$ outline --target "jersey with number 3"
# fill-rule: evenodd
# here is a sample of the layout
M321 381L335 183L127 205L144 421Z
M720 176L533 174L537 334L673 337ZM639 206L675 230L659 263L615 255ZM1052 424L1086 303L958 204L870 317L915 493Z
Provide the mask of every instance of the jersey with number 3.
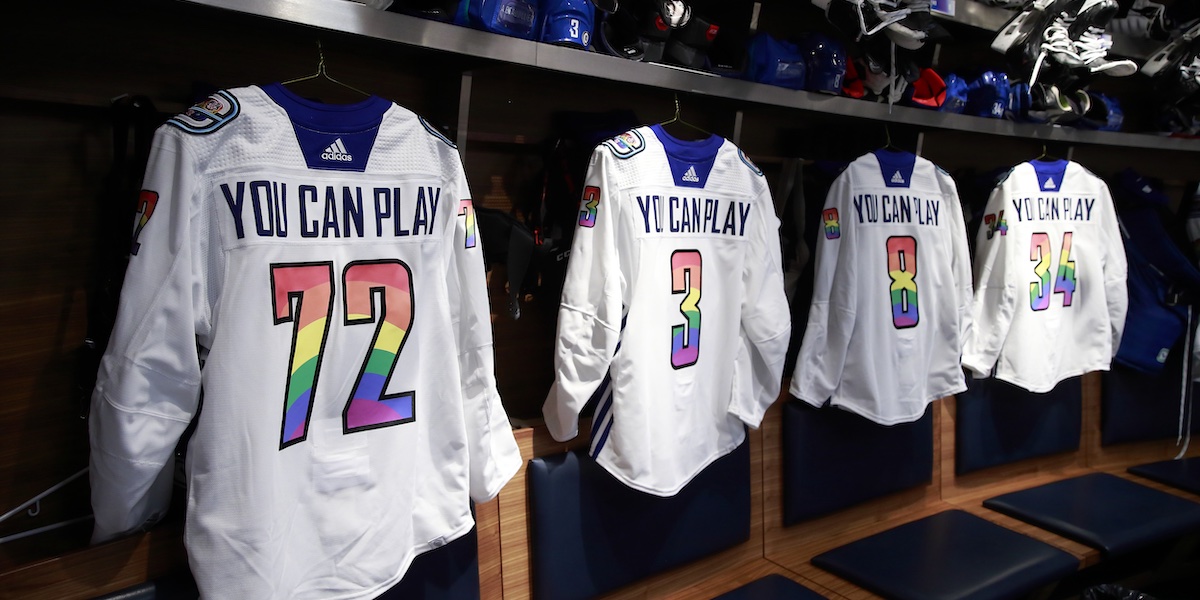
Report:
M814 406L830 403L886 426L919 419L932 401L966 389L959 358L968 323L971 297L970 261L965 226L956 187L950 176L931 162L910 153L881 149L854 160L834 183L827 195L817 247L813 298L804 337L789 391Z
M777 217L764 176L734 145L716 135L700 141L679 141L656 125L632 130L597 146L591 158L562 297L555 354L556 380L543 409L549 430L558 441L577 435L579 413L594 394L598 399L591 426L591 456L618 479L634 489L665 497L679 492L701 469L743 443L746 425L756 427L779 392L784 357L790 333L790 319L783 287Z
M976 290L973 310L975 325L963 355L963 364L980 377L994 372L997 378L1037 393L1048 392L1064 379L1095 370L1107 370L1119 346L1127 307L1127 262L1113 203L1107 184L1076 162L1056 160L1026 162L1014 167L992 192L978 236L975 264Z
M190 421L196 424L186 452L187 503L186 544L193 574L204 598L375 598L401 578L416 555L466 534L473 526L469 501L492 498L520 465L519 452L496 389L484 266L463 170L455 148L412 112L376 96L354 105L314 104L274 85L221 91L159 128L153 145L116 327L99 372L91 410L91 476L96 542L138 529L155 520L166 507L174 449Z

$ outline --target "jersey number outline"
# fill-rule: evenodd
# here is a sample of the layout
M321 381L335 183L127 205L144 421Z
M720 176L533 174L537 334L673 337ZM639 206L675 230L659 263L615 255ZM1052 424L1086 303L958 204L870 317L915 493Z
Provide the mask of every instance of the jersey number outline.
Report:
M476 246L476 213L471 199L462 199L459 203L459 210L457 215L465 217L465 248L472 248Z
M401 260L353 261L344 268L342 278L344 326L377 323L370 350L364 359L351 393L342 410L343 434L403 424L415 420L415 390L386 394L386 390L413 323L414 298L411 269ZM270 268L274 324L294 323L281 429L280 450L306 440L334 306L335 289L332 262L272 264Z
M1065 308L1071 306L1077 286L1076 265L1071 258L1073 232L1064 232L1059 258L1059 264L1051 291L1051 274L1052 250L1049 234L1044 232L1032 233L1030 248L1030 261L1038 261L1033 270L1038 279L1030 283L1030 308L1035 311L1044 311L1050 307L1050 297L1052 293L1062 294L1062 303Z
M579 226L591 228L595 226L601 192L600 188L595 186L587 186L584 188L578 224Z
M897 330L915 327L919 322L918 291L915 278L917 274L917 240L911 236L890 236L886 243L888 262L888 272L891 282L889 289L893 325Z
M137 255L140 249L141 244L138 240L144 228L152 216L156 207L159 197L159 193L149 190L141 190L135 207L135 213L139 215L132 237L131 250L131 255Z
M699 306L702 286L702 259L699 250L677 250L671 254L672 286L672 294L685 294L679 305L679 311L684 317L684 323L672 326L672 340L671 363L674 370L692 366L697 362L700 348L701 314Z

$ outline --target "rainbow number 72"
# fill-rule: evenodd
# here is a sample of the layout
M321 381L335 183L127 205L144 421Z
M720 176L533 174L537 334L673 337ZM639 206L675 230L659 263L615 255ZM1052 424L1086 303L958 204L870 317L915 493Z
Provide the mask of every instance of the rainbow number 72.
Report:
M353 261L344 270L342 279L345 326L377 323L370 351L363 361L352 392L343 409L343 434L406 423L414 420L415 391L386 394L387 386L412 325L414 296L411 285L411 269L399 260ZM305 440L319 378L324 351L329 340L330 322L334 305L333 265L329 262L271 265L272 294L275 324L294 323L280 444L280 450Z

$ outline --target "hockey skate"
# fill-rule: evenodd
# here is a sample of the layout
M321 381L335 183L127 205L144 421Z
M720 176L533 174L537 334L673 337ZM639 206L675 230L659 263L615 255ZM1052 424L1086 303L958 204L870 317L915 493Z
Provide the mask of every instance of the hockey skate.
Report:
M1194 41L1200 38L1200 24L1197 24L1178 38L1172 41L1153 54L1142 67L1142 72L1149 77L1154 77L1166 67L1177 64L1188 52Z
M857 39L874 35L894 23L908 16L910 11L905 9L888 10L880 0L812 0L813 4L824 11L828 20L839 29Z
M1085 69L1089 73L1120 77L1128 76L1137 72L1137 65L1131 59L1109 60L1107 54L1112 45L1111 38L1105 35L1105 29L1119 8L1116 0L1086 0L1069 22L1063 14L1061 21L1066 24L1073 51L1064 53L1061 58L1055 54L1055 59L1073 69Z
M948 31L933 19L931 11L932 0L905 0L908 15L886 26L886 35L900 47L910 50L920 49L928 41L938 42L950 39L950 35Z
M1063 4L1080 0L1032 0L1019 12L1010 19L999 31L991 44L992 49L1003 54L1007 54L1012 50L1023 46L1030 40L1037 40L1049 20L1056 14L1055 5Z
M1037 81L1044 66L1051 63L1077 75L1104 74L1117 77L1131 75L1137 71L1137 65L1131 60L1108 60L1107 53L1112 44L1111 39L1104 35L1104 28L1118 9L1115 0L1068 0L1065 4L1054 7L1063 9L1055 15L1043 29L1041 45L1026 45L1027 56L1036 52L1030 77L1031 84Z

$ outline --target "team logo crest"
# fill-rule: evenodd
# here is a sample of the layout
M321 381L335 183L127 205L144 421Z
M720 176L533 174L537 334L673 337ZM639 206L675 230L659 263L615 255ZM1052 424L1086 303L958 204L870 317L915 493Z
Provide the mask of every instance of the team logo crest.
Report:
M645 146L645 140L639 132L635 131L628 131L608 140L604 142L617 157L623 159L628 158L642 151Z
M219 91L204 100L195 104L185 112L169 119L168 123L190 133L205 134L216 131L235 118L240 114L240 106L237 100L230 94L224 91Z
M840 229L839 214L837 208L830 208L824 210L822 214L822 218L824 225L825 237L830 240L836 239L840 238Z
M763 173L762 170L749 159L739 147L738 152L739 159L757 175L762 177Z

